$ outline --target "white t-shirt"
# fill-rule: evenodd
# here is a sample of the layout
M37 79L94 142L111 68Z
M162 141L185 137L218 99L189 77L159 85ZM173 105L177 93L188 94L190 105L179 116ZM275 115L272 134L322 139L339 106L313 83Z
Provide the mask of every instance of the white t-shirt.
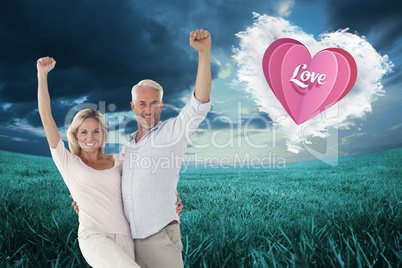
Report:
M56 148L50 148L51 154L54 161L74 199L77 203L79 207L79 231L84 230L91 230L106 233L121 234L130 236L130 232L129 225L123 213L123 208L121 190L121 174L122 164L117 154L113 155L115 162L113 168L102 170L97 170L92 168L87 165L76 155L72 154L65 148L61 138Z

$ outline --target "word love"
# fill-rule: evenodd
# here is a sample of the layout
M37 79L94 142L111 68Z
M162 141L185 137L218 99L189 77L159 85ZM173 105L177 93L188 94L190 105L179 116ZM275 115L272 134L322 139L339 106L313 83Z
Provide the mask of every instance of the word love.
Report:
M315 74L315 72L310 73L309 71L305 71L301 73L300 78L300 80L296 80L300 69L306 69L308 65L304 64L299 64L294 71L292 78L288 81L290 81L294 83L300 87L304 88L308 87L308 84L305 84L300 81L307 82L310 78L310 82L313 83L317 80L318 84L322 84L321 85L325 83L324 81L326 77L325 73L324 75L319 73Z
M318 52L312 59L308 50L303 44L296 40L287 38L283 38L275 41L267 48L263 57L262 65L264 74L269 86L276 97L289 115L297 125L301 124L305 122L329 108L347 95L353 87L357 78L357 67L354 59L347 51L337 48L328 48Z

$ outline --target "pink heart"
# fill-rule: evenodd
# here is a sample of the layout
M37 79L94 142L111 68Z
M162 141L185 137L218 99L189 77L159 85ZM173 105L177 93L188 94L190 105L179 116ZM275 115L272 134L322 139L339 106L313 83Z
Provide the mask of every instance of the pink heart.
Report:
M298 125L310 119L329 108L343 98L352 88L355 83L357 76L357 66L352 56L344 50L337 48L331 48L325 49L319 52L312 58L306 47L301 43L296 40L286 38L276 40L270 45L265 52L263 59L263 69L265 77L272 91L290 116Z

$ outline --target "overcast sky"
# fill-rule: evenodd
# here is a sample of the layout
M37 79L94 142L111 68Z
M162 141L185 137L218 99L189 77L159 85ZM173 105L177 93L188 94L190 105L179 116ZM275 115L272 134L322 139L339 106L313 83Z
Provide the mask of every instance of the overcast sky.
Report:
M234 55L242 48L240 33L248 35L258 22L258 15L271 19L278 16L286 27L282 29L282 36L288 32L287 27L295 27L292 34L301 34L318 38L323 33L331 33L348 28L348 32L365 41L374 49L371 53L381 56L383 73L377 82L381 85L379 91L368 96L367 110L348 117L348 126L333 130L331 149L326 144L332 139L312 136L308 142L317 153L326 149L337 150L332 156L341 156L402 147L402 78L400 74L402 59L402 3L398 1L359 1L355 0L299 1L286 0L278 1L189 1L181 0L172 2L149 1L24 1L3 1L0 11L0 150L50 156L49 150L44 135L37 109L37 90L36 61L39 57L48 56L54 57L57 62L55 69L49 74L49 87L52 103L52 111L62 136L71 114L78 108L94 105L107 116L110 132L109 142L116 153L127 141L127 136L136 129L136 122L130 107L131 87L142 79L149 78L159 82L165 88L164 99L165 107L162 113L162 121L177 114L177 108L183 107L194 87L197 67L197 53L188 44L189 31L199 28L208 29L212 35L212 72L213 84L211 98L213 107L202 127L203 131L194 134L186 157L202 153L203 157L213 156L228 157L233 161L238 153L264 157L272 153L289 161L301 161L317 158L301 143L297 153L288 148L291 140L285 126L272 129L272 114L239 79L242 67ZM255 130L248 136L244 132L244 128ZM360 82L358 93L364 91L364 83ZM352 99L355 106L359 106L357 97ZM343 109L342 100L337 109Z

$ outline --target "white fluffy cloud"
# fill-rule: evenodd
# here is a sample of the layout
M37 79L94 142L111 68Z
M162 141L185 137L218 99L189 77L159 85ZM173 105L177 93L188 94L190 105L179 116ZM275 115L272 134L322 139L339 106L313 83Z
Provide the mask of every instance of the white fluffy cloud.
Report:
M237 79L245 85L245 91L251 94L260 110L269 114L272 119L276 122L287 138L287 150L298 154L302 149L302 143L309 143L308 139L315 137L326 137L329 127L341 129L347 129L354 125L355 118L362 118L368 113L372 112L372 102L385 93L381 81L384 75L390 72L393 66L387 55L381 56L364 37L348 32L348 29L322 34L316 40L314 36L305 32L285 19L254 13L255 20L253 25L242 32L236 34L240 41L240 47L233 49L234 57L238 64ZM354 57L358 70L357 80L353 88L348 95L335 105L321 114L298 126L293 121L271 91L265 79L262 68L262 59L265 51L270 44L280 38L293 38L303 43L313 55L325 48L336 47L346 50Z
M277 4L275 9L276 9L277 14L281 17L286 17L290 15L291 14L291 10L294 5L294 0L283 0Z

